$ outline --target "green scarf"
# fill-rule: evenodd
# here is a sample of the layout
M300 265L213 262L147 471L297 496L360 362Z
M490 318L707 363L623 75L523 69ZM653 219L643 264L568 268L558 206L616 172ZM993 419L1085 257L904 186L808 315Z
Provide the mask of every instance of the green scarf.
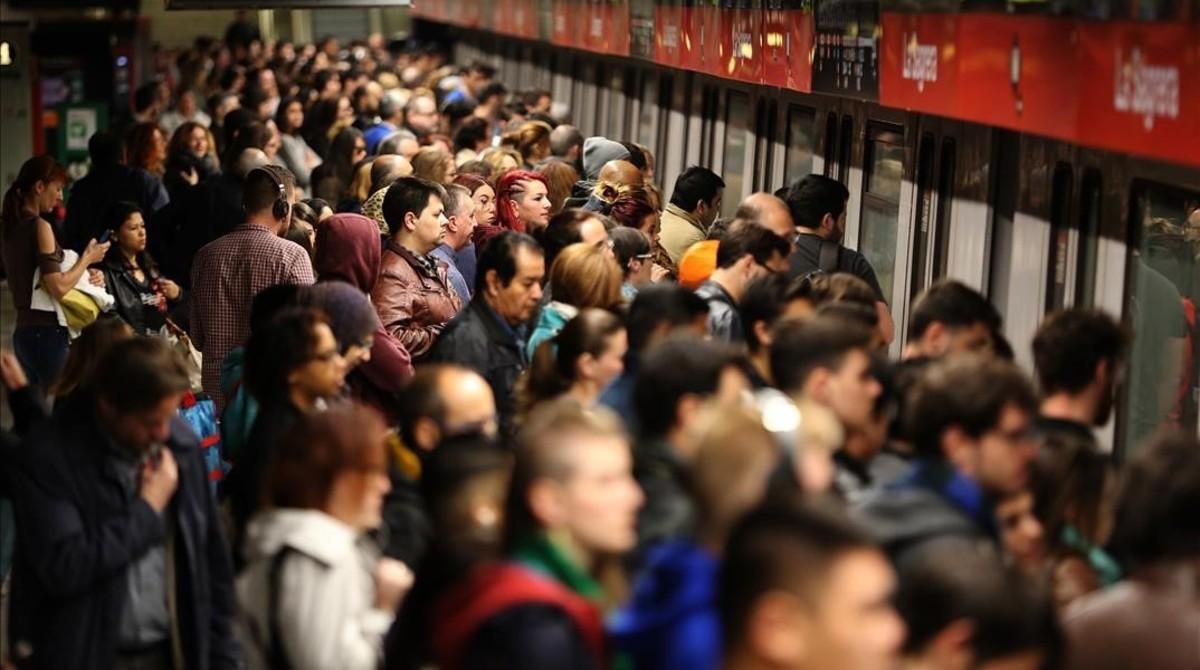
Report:
M544 533L536 533L519 538L512 556L518 562L551 577L577 594L591 601L598 603L604 599L604 593L602 587L586 570L576 564Z

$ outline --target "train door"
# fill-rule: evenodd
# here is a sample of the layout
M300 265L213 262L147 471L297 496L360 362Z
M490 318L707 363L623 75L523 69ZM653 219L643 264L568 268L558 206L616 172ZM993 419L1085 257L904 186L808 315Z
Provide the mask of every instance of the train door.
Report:
M721 216L728 218L733 216L741 200L752 191L755 177L753 173L755 141L753 126L755 120L752 95L749 89L733 86L716 90L715 95L720 101L719 114L713 119L714 129L710 160L711 168L722 177L726 184L724 192Z
M1122 455L1139 446L1147 437L1162 428L1200 432L1200 317L1196 314L1200 298L1200 262L1196 261L1200 245L1200 178L1190 171L1148 166L1135 171L1128 188L1128 252L1123 318L1134 330L1126 384L1117 430Z
M858 105L858 117L863 123L861 159L853 159L845 182L851 195L847 221L846 240L856 242L857 248L872 265L886 301L894 315L906 302L906 279L909 262L913 197L912 148L907 134L908 122L904 114L871 106Z
M776 147L776 139L779 134L777 130L779 114L779 103L776 97L760 93L757 98L754 132L754 153L752 191L774 192L781 180L774 170Z
M688 136L687 128L689 119L689 74L677 70L663 74L663 86L660 98L663 102L665 118L665 126L661 134L663 144L658 155L660 159L660 176L664 202L668 200L676 178L687 165L688 147L691 141Z
M670 75L653 68L646 68L641 73L636 96L631 107L631 116L634 124L633 135L637 143L649 149L653 154L656 162L654 178L661 188L663 172L666 168L665 161L665 135L662 126L669 112L670 92Z
M1073 148L1068 145L1038 137L997 133L1000 138L1015 138L1016 156L1007 156L1010 146L999 146L1003 168L997 171L995 215L993 219L992 255L989 294L1004 320L1004 330L1015 351L1018 362L1028 369L1032 369L1031 353L1028 346L1050 302L1046 295L1060 283L1051 273L1051 233L1056 230L1067 231L1072 211L1075 185ZM1011 184L1016 186L1015 192L1007 190Z
M773 183L764 186L765 190L773 190L790 185L799 179L817 170L817 110L811 101L789 96L784 98L780 103L779 112L781 116L778 123L770 173L774 179Z

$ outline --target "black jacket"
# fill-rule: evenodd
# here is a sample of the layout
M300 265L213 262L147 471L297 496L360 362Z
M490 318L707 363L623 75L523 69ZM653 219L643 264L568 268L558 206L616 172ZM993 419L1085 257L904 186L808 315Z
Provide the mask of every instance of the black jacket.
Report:
M488 381L495 398L502 437L506 440L512 438L515 413L515 390L516 382L527 366L524 343L508 331L482 297L477 297L448 324L425 359L429 362L452 362L476 371Z
M245 220L242 201L244 179L230 173L223 173L184 191L180 200L171 203L148 222L148 247L154 257L160 264L162 272L186 289L190 289L192 263L197 252L208 243L229 232Z
M634 477L645 493L645 503L639 511L637 522L638 544L632 563L639 566L647 551L658 543L669 540L692 537L698 528L698 514L689 492L687 469L666 440L647 440L637 445L634 454Z
M166 312L155 314L157 310L154 306L144 304L141 297L141 292L132 276L127 272L121 259L111 253L105 259L102 266L106 288L115 300L115 311L137 334L142 335L149 331L158 332L167 316ZM149 278L153 280L161 276L156 270L144 270ZM179 301L171 301L170 306L176 305Z
M239 667L240 651L232 630L235 608L233 578L220 518L208 483L198 440L181 417L173 420L168 445L178 462L179 487L166 512L169 525L138 495L127 498L113 470L106 442L93 415L94 399L81 394L31 433L22 452L21 475L15 479L15 506L19 539L13 575L9 638L15 650L27 644L32 654L17 663L24 668L113 668L129 567L151 546L164 540L168 527L174 530L175 615L172 624L187 668L200 670Z

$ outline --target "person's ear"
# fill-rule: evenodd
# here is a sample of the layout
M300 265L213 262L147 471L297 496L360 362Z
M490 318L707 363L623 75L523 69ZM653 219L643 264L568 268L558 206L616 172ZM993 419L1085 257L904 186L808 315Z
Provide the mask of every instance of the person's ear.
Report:
M1093 382L1101 383L1101 385L1105 384L1112 379L1112 370L1111 361L1108 359L1101 359L1097 364L1093 376Z
M795 595L781 591L772 591L761 596L751 611L746 624L746 638L755 654L777 667L799 667L808 652L807 636L808 622L803 613L803 607Z
M973 475L977 469L978 454L977 441L973 439L958 425L952 425L944 429L939 438L942 454L946 461L952 464L956 470L968 475Z
M501 288L501 284L497 272L494 270L488 270L484 277L485 281L485 294L493 297L498 294Z
M591 379L596 375L597 362L596 358L590 353L585 353L576 360L576 372L580 379Z
M804 385L804 395L810 398L819 405L828 406L830 402L832 394L831 384L832 376L829 370L823 367L816 367L811 371L807 380Z
M974 656L971 644L974 634L974 623L967 619L956 619L945 625L927 644L924 653L931 657L939 667L954 668L967 668L973 666Z
M565 507L561 498L561 491L557 483L547 478L538 478L531 483L526 494L528 507L537 522L544 528L552 529L561 524L566 515Z
M413 212L407 212L404 216L404 228L409 231L415 231L419 217Z
M820 229L827 231L835 231L838 218L827 212L823 216L820 223Z
M942 355L945 351L947 344L948 331L943 323L939 321L933 321L926 329L920 338L922 347L927 355L936 356Z
M435 421L429 417L421 417L416 420L413 429L413 433L416 444L408 446L426 451L431 451L441 442L441 432Z
M769 349L772 342L770 333L771 331L770 325L765 321L760 320L753 322L752 327L757 340L763 348Z

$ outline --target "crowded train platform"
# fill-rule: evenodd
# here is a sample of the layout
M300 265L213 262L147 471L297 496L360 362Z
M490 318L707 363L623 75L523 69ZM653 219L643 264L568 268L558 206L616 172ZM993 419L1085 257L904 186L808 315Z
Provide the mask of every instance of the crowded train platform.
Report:
M1072 62L1133 98L1174 82L1174 105L1139 106L1127 132L1043 116L1035 11L948 14L964 36L1018 29L1033 67L1002 82L991 99L998 110L1017 95L1016 117L895 93L915 77L973 96L991 80L925 49L930 15L878 8L859 55L846 57L839 10L817 3L712 3L712 10L672 3L422 2L385 36L381 10L188 11L207 3L145 1L177 32L149 45L136 2L120 2L82 28L27 2L1 3L0 75L4 90L0 342L0 669L867 670L1200 670L1200 111L1194 38L1172 75L1141 73L1165 52L1148 47L1098 74L1086 48ZM1169 41L1200 29L1195 3L1162 3L1122 16L1120 2L1052 13L1078 43L1095 47L1093 26ZM813 50L781 76L744 49L690 57L663 35L698 37L709 20L734 26L715 40L777 48L773 25L791 25ZM64 75L70 34L118 67ZM821 64L868 53L876 64L831 78ZM14 92L34 90L22 124L13 122Z

